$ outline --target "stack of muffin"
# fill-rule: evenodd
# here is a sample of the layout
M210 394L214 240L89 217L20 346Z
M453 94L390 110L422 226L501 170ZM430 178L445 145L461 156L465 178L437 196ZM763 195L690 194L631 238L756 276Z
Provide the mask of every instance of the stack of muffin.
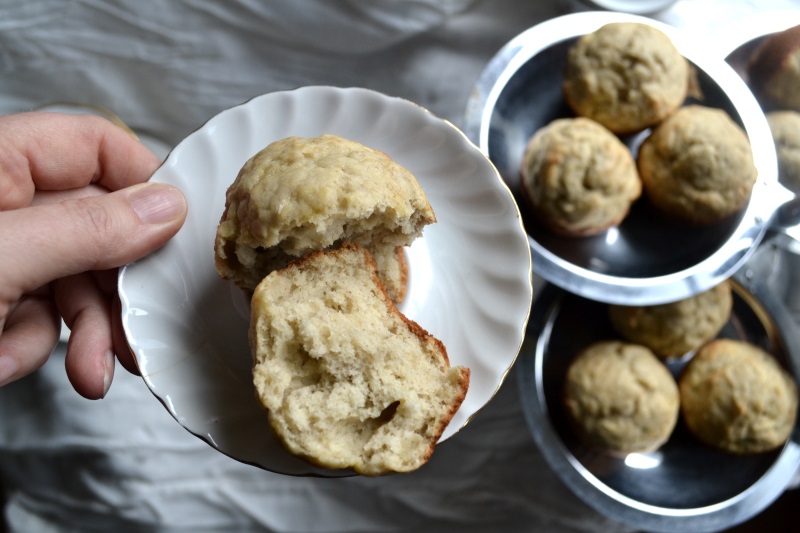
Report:
M664 32L645 24L624 22L608 24L578 39L569 51L564 73L563 94L576 117L556 120L535 132L525 148L521 168L522 191L534 213L543 224L559 235L575 237L597 234L621 222L643 192L655 210L676 221L704 225L724 220L741 210L748 200L757 175L749 142L745 133L723 110L697 105L683 106L689 91L691 67ZM618 136L633 134L646 135L636 157Z
M576 117L556 120L535 132L525 147L521 168L522 194L539 220L557 235L577 238L602 232L622 222L641 195L666 221L703 227L731 218L747 205L757 174L747 134L722 110L699 105L685 105L693 69L664 33L648 24L612 23L578 39L568 52L562 93ZM799 396L793 379L768 352L749 342L715 338L730 319L732 304L731 284L724 282L711 290L677 302L651 306L609 306L609 318L619 338L596 342L575 355L564 382L564 404L575 432L587 445L618 453L655 451L669 439L681 415L689 431L703 443L728 453L762 453L785 444L794 426ZM676 379L665 363L676 358L690 359ZM632 134L644 139L635 154L620 137Z
M670 438L681 415L687 428L700 442L727 453L748 454L767 452L783 445L793 430L797 411L798 395L794 380L769 352L749 342L716 337L730 319L733 299L730 283L726 281L705 292L673 303L650 306L609 305L609 319L619 338L593 343L575 357L567 373L564 389L564 403L576 434L588 445L616 453L653 452ZM676 379L668 368L667 362L689 359Z

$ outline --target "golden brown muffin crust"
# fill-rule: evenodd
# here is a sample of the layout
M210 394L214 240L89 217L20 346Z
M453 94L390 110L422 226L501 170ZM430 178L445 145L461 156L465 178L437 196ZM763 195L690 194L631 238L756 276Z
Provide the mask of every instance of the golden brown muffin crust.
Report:
M757 176L751 146L745 133L723 110L694 105L681 108L654 129L641 145L638 156L638 169L647 197L654 207L677 220L697 224L710 224L724 219L740 211L748 201Z
M728 339L718 339L701 348L684 370L679 382L683 417L690 431L702 442L729 453L740 454L760 453L774 449L784 444L794 427L797 410L797 389L793 379L778 363L772 355L750 343Z
M609 305L609 317L614 328L626 340L646 346L660 357L665 358L679 357L698 348L716 336L727 322L731 314L733 299L729 281L724 281L713 288L691 297L670 303L650 306L633 306Z
M649 25L639 23L621 22L608 24L593 32L583 36L570 48L564 74L563 92L569 105L578 115L594 119L615 133L634 133L659 123L683 103L688 92L689 70L687 62L663 32Z
M787 187L796 193L800 193L800 112L794 111L774 111L767 114L767 118L775 145L779 168L779 180Z
M587 443L610 451L622 453L652 451L667 441L675 426L679 412L679 400L677 384L667 368L650 350L643 346L616 341L600 341L591 345L581 352L571 364L566 376L564 400L566 409L580 437Z
M800 25L772 34L765 38L752 54L748 63L748 77L750 84L766 106L773 109L782 108L800 111Z
M641 185L634 161L628 149L615 135L593 120L580 118L558 119L540 129L531 137L524 152L521 170L521 187L535 214L556 233L568 236L578 236L595 234L621 222L628 213L632 203L641 193Z

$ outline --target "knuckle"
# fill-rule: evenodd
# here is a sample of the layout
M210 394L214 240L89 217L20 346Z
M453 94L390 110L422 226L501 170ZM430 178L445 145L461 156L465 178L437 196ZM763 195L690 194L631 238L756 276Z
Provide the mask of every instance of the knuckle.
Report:
M69 211L68 216L75 221L76 229L82 237L91 240L95 246L103 250L112 251L117 243L118 224L112 213L104 206L97 202L86 200L74 200L63 203L64 207Z
M93 202L77 202L81 205L82 215L81 219L92 234L102 237L107 237L113 234L114 224L113 218L106 208Z

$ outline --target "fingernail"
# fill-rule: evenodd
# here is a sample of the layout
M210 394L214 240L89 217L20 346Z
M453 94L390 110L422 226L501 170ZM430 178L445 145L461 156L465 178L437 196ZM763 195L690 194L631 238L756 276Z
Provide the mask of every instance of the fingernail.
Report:
M182 193L177 189L167 185L156 183L149 183L135 186L129 194L129 200L134 211L143 222L149 224L159 224L173 221L183 215L186 209L186 202Z
M18 370L18 365L15 359L9 356L0 356L0 386L2 386L13 380Z
M111 351L107 351L105 354L104 368L104 372L103 397L105 397L109 390L113 378L115 367L115 354Z

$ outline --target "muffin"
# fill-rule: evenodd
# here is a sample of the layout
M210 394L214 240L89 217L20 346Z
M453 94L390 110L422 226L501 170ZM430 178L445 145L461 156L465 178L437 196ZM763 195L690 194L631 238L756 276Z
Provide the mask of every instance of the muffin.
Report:
M695 105L681 108L652 131L639 148L638 169L648 199L655 208L674 219L698 225L714 223L729 217L743 209L749 198L757 176L751 148L746 134L723 110Z
M677 422L680 404L677 384L667 368L648 348L639 345L615 341L601 341L591 345L581 352L571 364L566 375L564 401L568 415L579 437L588 445L617 453L645 452L655 450L668 440Z
M613 327L622 337L628 341L646 346L661 358L670 358L679 357L698 348L716 336L730 318L733 299L729 282L725 281L710 289L691 297L667 304L646 306L609 305L609 317Z
M642 188L634 160L626 146L611 132L593 120L581 117L556 120L537 131L526 144L521 167L521 189L536 216L554 232L567 236L579 236L595 234L621 222L627 214L633 201L640 196Z
M792 378L778 363L772 355L750 343L726 339L719 339L710 343L697 352L680 377L681 410L687 427L699 440L712 447L734 454L754 454L768 451L782 446L790 436L795 423L798 399L796 386Z
M689 82L689 66L670 39L663 32L646 24L627 22L606 24L594 32L582 36L569 50L564 73L563 92L567 102L577 115L592 118L615 133L622 134L638 132L659 123L676 110L686 99Z
M451 366L443 344L397 310L378 281L372 257L357 245L348 243L336 250L315 252L265 277L252 295L250 341L254 359L253 378L259 400L268 412L269 423L287 450L324 468L351 468L364 475L414 471L428 461L440 436L465 398L469 385L470 369Z
M270 272L285 267L288 263L313 251L337 247L344 242L355 242L367 249L384 267L378 274L387 287L400 287L392 296L396 298L405 292L405 280L395 276L405 274L404 254L397 252L397 247L407 245L420 235L425 225L435 222L435 215L415 176L384 153L335 135L326 134L315 138L288 137L272 143L246 162L227 191L225 209L218 227L215 243L215 263L221 278L233 280L238 286L250 291Z
M795 26L786 30L772 34L765 38L749 58L747 69L747 74L750 85L763 105L771 109L783 109L800 111L800 26Z
M767 114L767 118L776 148L779 170L779 180L787 187L796 193L800 193L800 112L792 111L774 111Z

